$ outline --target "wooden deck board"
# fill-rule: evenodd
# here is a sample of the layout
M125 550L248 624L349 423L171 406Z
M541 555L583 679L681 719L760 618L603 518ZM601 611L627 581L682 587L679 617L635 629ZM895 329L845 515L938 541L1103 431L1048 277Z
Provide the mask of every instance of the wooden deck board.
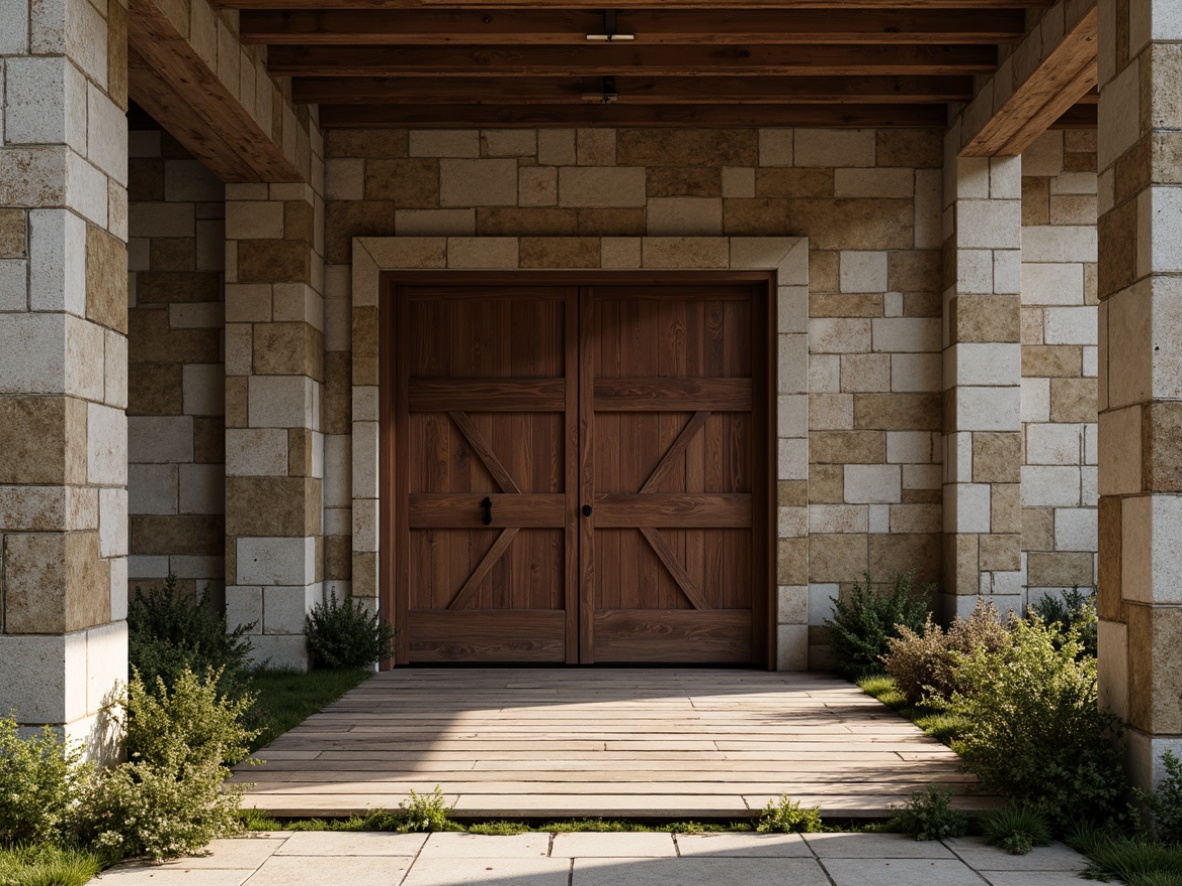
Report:
M993 797L973 793L974 779L960 772L956 755L848 683L821 675L685 669L470 669L399 669L376 676L258 753L266 765L238 767L235 780L253 783L245 803L284 816L332 816L397 806L412 790L422 793L440 786L460 817L479 818L594 816L746 818L782 792L841 817L882 816L928 783L953 786L963 809L993 804Z

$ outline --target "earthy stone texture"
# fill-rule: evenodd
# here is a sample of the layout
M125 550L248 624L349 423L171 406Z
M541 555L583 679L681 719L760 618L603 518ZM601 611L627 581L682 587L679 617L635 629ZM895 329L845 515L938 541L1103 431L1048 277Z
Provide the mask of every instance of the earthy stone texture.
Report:
M224 519L221 515L130 515L130 547L132 555L176 556L180 555L197 556L216 555L222 551L225 530Z
M5 632L13 634L66 633L105 623L111 619L110 567L108 562L100 558L98 532L8 534L4 538Z
M876 164L881 167L919 168L938 169L943 166L943 133L937 130L878 130L876 134Z
M320 526L321 481L303 477L227 477L225 532L234 537L296 537L318 535Z
M858 580L867 569L868 561L868 536L860 534L842 535L828 535L812 534L808 540L808 578L810 582L846 582Z
M892 533L888 534L870 534L869 539L869 562L868 567L872 580L883 582L891 580L894 576L914 568L916 581L920 583L937 582L941 579L941 555L940 536L935 534L919 534L913 535Z
M1007 295L960 295L950 303L949 326L955 330L958 342L1018 342L1020 337L1019 298Z
M242 283L286 283L309 282L311 273L309 248L306 242L295 240L240 240L238 244L238 281Z
M1097 414L1096 378L1056 378L1051 380L1051 420L1057 422L1097 422Z
M729 236L771 236L780 235L791 229L789 201L782 199L755 198L757 199L727 199L723 201L723 232Z
M151 364L139 364L137 370L129 374L127 415L144 416L178 415L183 414L182 363L155 363ZM132 346L136 343L133 337Z
M434 158L410 158L406 159L373 159L366 163L364 191L366 200L392 200L396 208L433 208L439 206L439 160Z
M760 197L799 198L810 197L832 197L834 190L834 175L832 169L777 167L762 167L755 170L755 196Z
M1182 492L1182 402L1158 402L1147 405L1142 413L1142 466L1145 490L1152 492Z
M617 163L622 166L756 166L758 161L758 132L754 130L685 130L667 129L649 130L620 130L617 135Z
M700 167L653 167L647 170L646 179L646 192L649 197L722 197L722 172L720 168Z
M1019 434L1008 432L993 433L977 432L972 435L973 453L973 466L972 481L978 483L1016 483L1020 482L1021 456L1021 438Z
M0 397L0 484L59 484L84 483L86 479L86 442L87 424L85 404L72 398L52 397Z
M519 260L521 268L542 268L560 266L575 268L598 268L600 264L600 240L596 238L565 238L549 237L535 238L523 237L520 242Z
M27 255L26 232L26 214L24 210L16 209L0 208L0 259L23 258Z
M347 264L351 261L351 239L356 236L391 236L394 232L394 205L392 201L374 201L354 202L332 201L326 206L325 239L325 258L328 263Z
M408 156L409 133L405 130L354 130L332 129L325 133L325 158L372 158L376 159L403 158Z
M810 461L818 464L877 463L885 461L886 446L884 433L876 431L813 431L809 437L810 447L809 451Z
M324 336L310 324L301 322L273 322L254 324L254 373L258 375L302 375L322 382L324 378Z
M855 394L854 399L854 426L859 429L908 430L940 430L942 424L941 397L937 394L894 394Z

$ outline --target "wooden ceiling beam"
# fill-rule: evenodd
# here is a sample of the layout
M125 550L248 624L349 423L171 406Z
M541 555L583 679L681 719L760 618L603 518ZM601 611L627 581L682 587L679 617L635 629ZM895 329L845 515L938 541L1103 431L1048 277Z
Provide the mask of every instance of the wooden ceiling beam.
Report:
M308 77L357 77L394 76L430 78L450 76L506 77L515 76L695 76L715 74L749 77L759 75L797 76L912 75L929 76L991 73L996 66L997 48L990 46L863 46L853 45L784 47L770 46L632 46L604 44L574 47L556 46L449 46L411 47L335 46L275 46L269 50L268 67L273 74Z
M1025 14L1020 10L864 10L838 15L829 10L706 11L641 9L620 14L619 31L635 37L632 45L706 43L723 44L841 44L868 43L1003 44L1020 42L1025 33ZM354 45L529 44L587 45L587 35L603 32L603 15L598 12L571 10L562 11L390 10L323 9L303 11L243 10L240 19L240 37L246 43L281 45Z
M321 105L320 121L326 128L533 128L587 126L660 127L721 127L832 126L878 128L942 128L945 122L945 109L938 105L844 105L761 106L711 105L641 106L593 105L583 107L566 105L462 106L430 105L414 106L368 104L359 106Z
M603 0L338 0L337 0L213 0L212 6L223 8L284 10L351 9L445 10L466 9L493 11L521 9L578 9L603 11ZM801 9L824 10L854 9L859 10L951 10L970 11L1043 8L1053 5L1054 0L724 0L726 10L760 9L765 10ZM630 9L663 8L675 11L697 9L718 11L720 0L613 0L611 9Z
M615 83L616 105L720 104L911 104L965 101L972 96L972 77L684 77L654 78L618 77ZM582 105L602 103L603 78L441 78L426 84L419 78L297 78L291 82L296 103L352 105L371 104L449 104L472 105L551 104Z
M986 83L961 115L961 156L1018 156L1052 125L1095 90L1098 80L1098 13L1095 5L1083 6L1072 0L1060 0L1015 51L1015 56L1029 61L1021 68L1008 62Z

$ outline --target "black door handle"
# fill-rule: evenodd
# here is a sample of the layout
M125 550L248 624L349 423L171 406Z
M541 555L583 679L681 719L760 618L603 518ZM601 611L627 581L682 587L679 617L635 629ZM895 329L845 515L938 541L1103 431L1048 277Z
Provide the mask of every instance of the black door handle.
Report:
M492 523L492 502L491 498L486 496L481 502L480 505L484 511L482 519L483 524L487 526Z
M592 514L592 507L589 505L583 505L582 508L582 514L586 517L590 517Z

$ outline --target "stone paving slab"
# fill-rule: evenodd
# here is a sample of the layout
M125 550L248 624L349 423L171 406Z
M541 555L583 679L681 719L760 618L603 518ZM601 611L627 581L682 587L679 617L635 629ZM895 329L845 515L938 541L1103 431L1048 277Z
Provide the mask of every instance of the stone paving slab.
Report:
M1078 874L1088 861L1060 842L1024 856L1011 856L977 838L920 843L902 835L857 833L781 834L728 833L673 836L667 833L530 833L503 837L452 833L421 835L344 832L276 832L210 843L210 854L157 865L130 863L108 870L94 882L95 886L430 886L792 886L1085 886Z

